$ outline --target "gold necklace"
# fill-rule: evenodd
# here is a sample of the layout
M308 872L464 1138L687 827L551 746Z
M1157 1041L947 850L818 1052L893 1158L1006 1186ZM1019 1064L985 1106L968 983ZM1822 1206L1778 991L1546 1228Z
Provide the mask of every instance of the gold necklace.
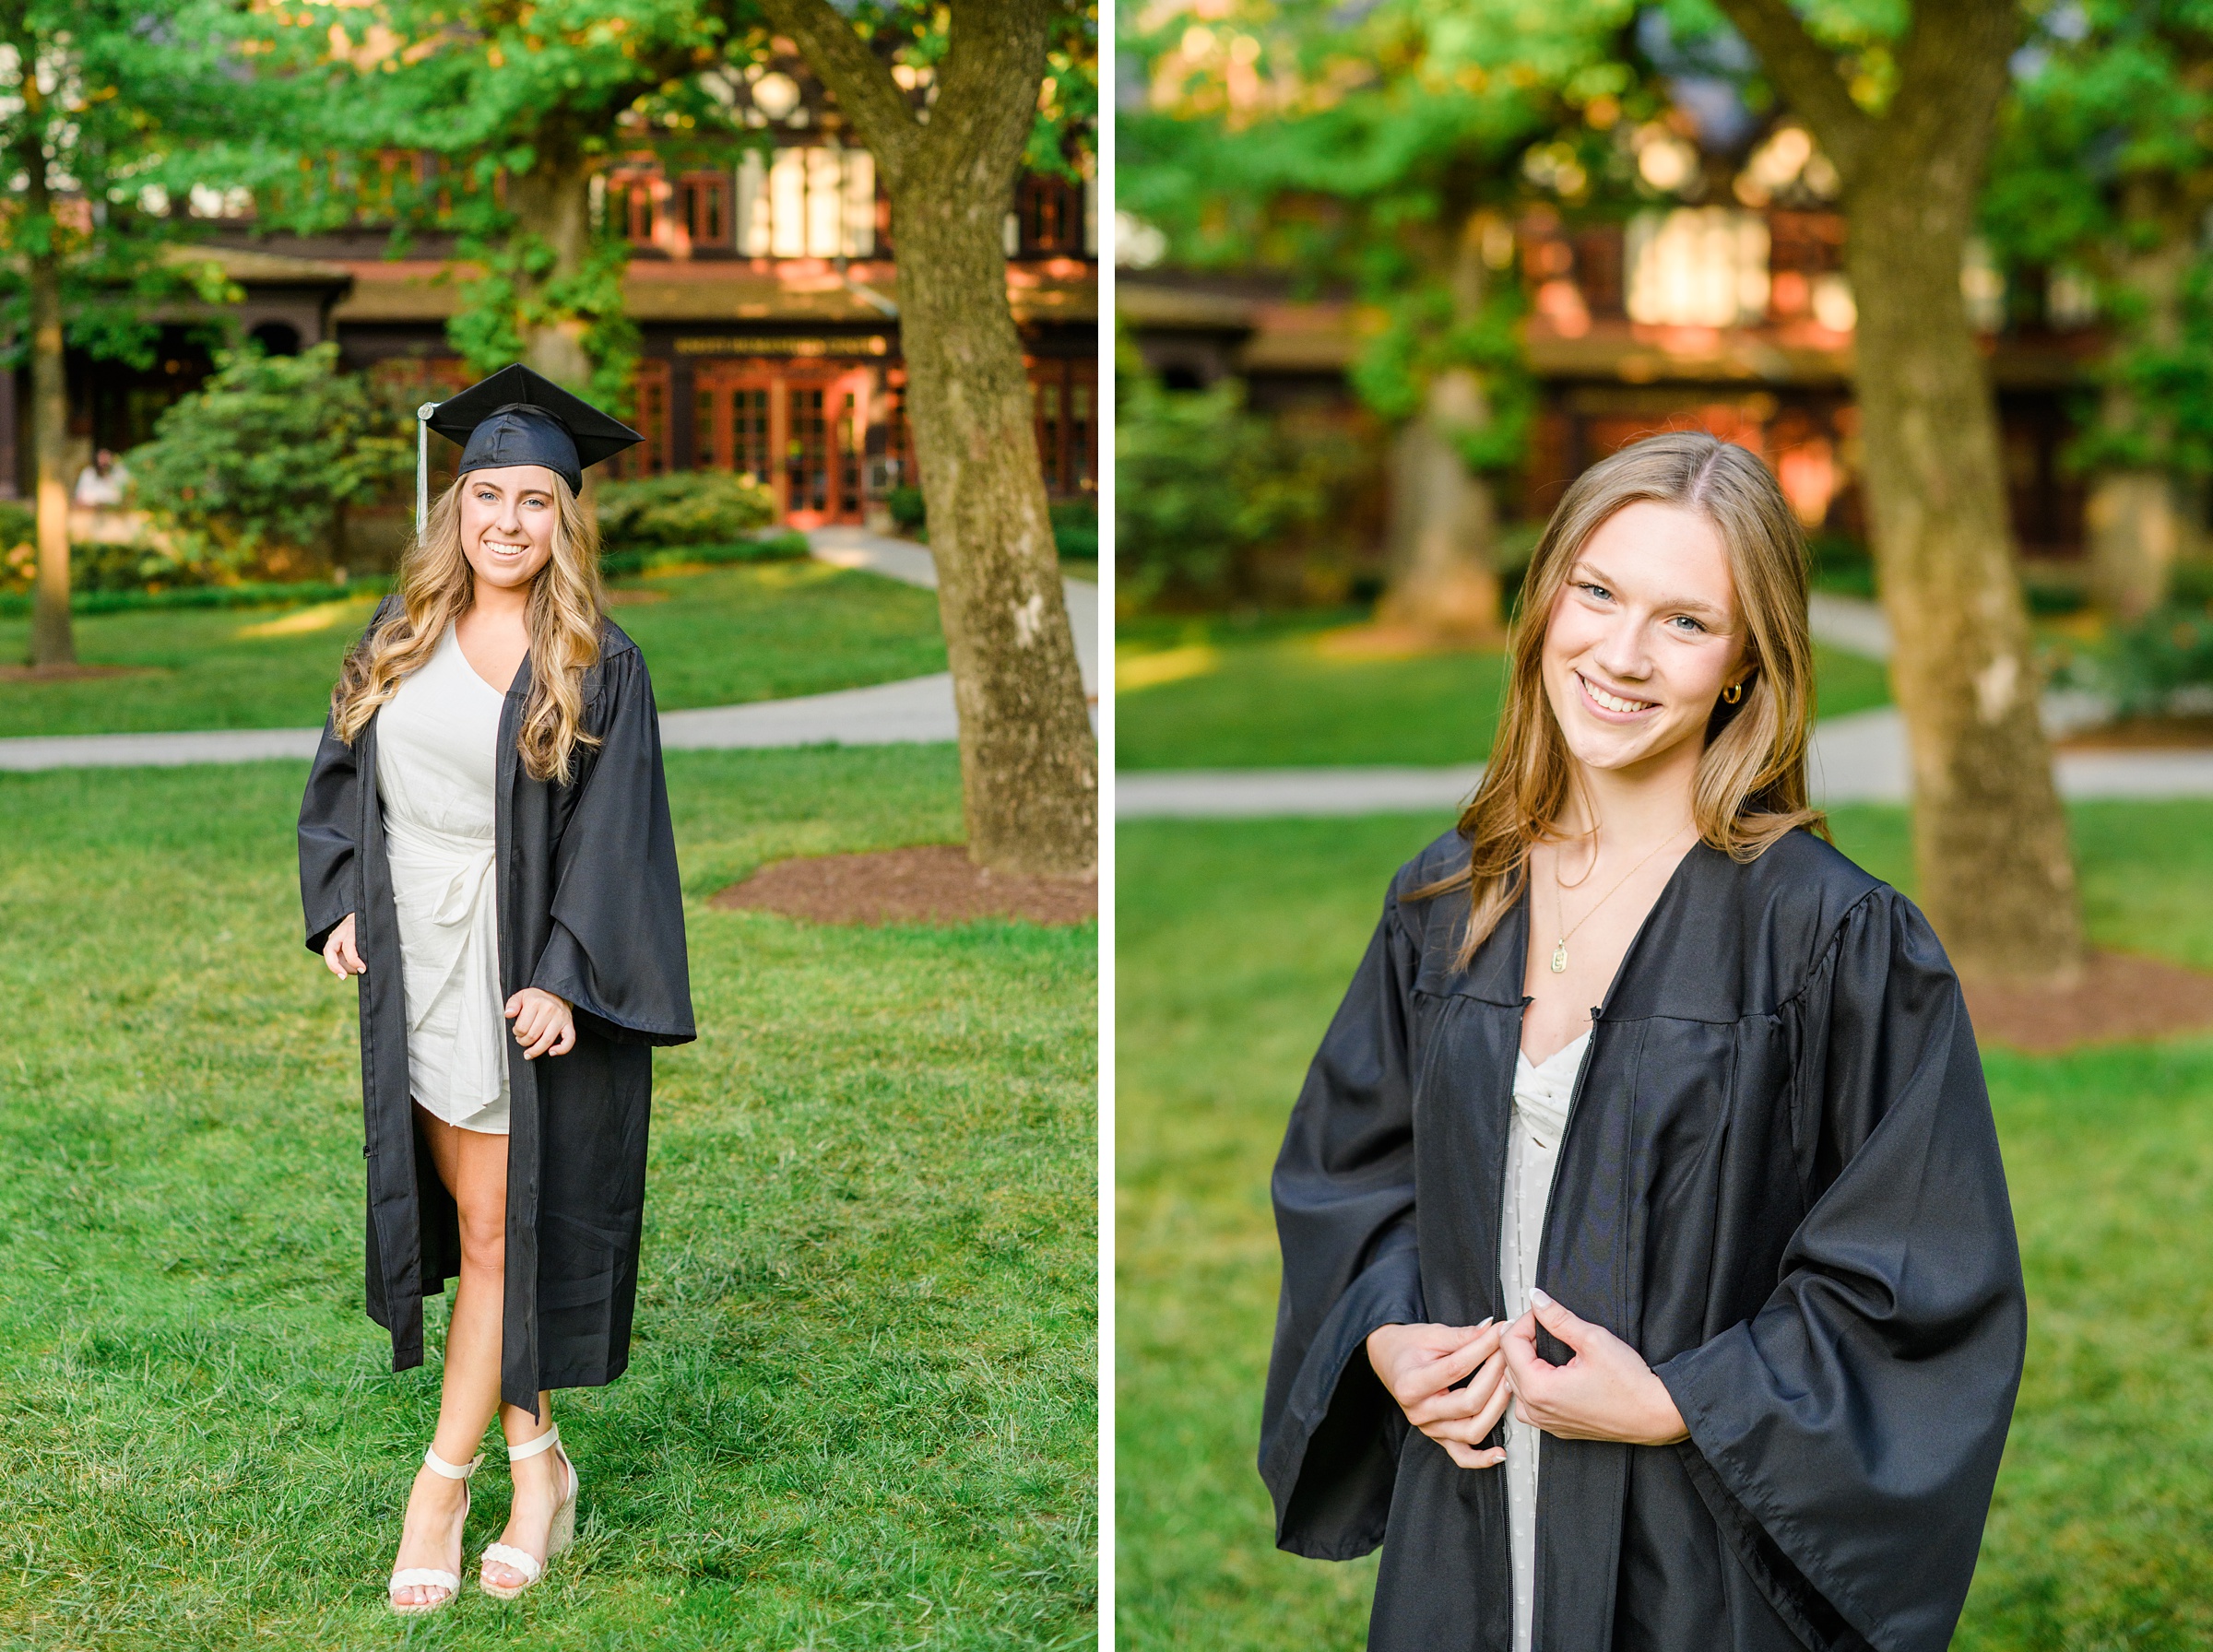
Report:
M1550 973L1556 974L1565 973L1568 967L1568 943L1577 930L1648 862L1684 833L1685 827L1664 839L1636 864L1570 927L1565 928L1556 942L1549 962ZM1556 911L1559 924L1565 925L1564 902L1556 866Z

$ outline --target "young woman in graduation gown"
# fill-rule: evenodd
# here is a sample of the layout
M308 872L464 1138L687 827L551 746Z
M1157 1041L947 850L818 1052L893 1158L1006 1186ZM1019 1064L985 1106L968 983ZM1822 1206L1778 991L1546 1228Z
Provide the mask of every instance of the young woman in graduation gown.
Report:
M580 1479L551 1422L550 1389L610 1383L626 1365L641 1233L652 1048L693 1037L678 874L650 682L639 649L604 616L595 528L578 502L582 467L638 438L588 406L518 366L440 406L431 426L467 441L458 475L402 560L396 587L348 657L303 800L299 838L307 944L337 974L358 975L368 1180L367 1310L391 1335L396 1371L423 1362L423 1298L456 1278L437 1429L413 1486L390 1590L396 1611L435 1611L457 1595L468 1489L485 1427L498 1415L515 1481L511 1519L481 1561L480 1587L504 1597L529 1587L572 1535Z
M1966 1597L2019 1377L2026 1318L2016 1239L1978 1054L1955 974L1920 912L1824 842L1804 773L1812 698L1804 551L1794 518L1765 467L1745 450L1690 432L1646 439L1591 469L1565 495L1530 566L1496 750L1460 826L1405 865L1294 1110L1272 1183L1284 1272L1260 1452L1284 1549L1331 1560L1383 1550L1367 1643L1376 1651L1939 1652Z

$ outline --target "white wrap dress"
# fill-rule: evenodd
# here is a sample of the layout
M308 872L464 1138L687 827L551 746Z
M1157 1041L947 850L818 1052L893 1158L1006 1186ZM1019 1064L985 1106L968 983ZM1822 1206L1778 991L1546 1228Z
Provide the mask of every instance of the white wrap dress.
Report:
M490 1134L508 1133L507 1032L500 987L495 863L497 747L505 696L477 675L450 626L429 662L407 679L378 713L375 769L400 938L412 1098L432 1115L461 1128Z
M1591 1035L1587 1032L1538 1065L1517 1054L1500 1231L1500 1280L1506 1313L1513 1318L1529 1310L1554 1175L1581 1062ZM1503 1423L1513 1595L1514 1652L1531 1652L1540 1431L1514 1420L1510 1404Z

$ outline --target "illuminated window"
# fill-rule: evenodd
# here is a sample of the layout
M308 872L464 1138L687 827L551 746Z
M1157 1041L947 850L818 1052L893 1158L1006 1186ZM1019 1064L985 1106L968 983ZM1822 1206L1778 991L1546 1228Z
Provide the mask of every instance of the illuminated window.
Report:
M1632 320L1645 324L1722 327L1752 324L1765 318L1769 298L1769 233L1765 218L1755 213L1722 207L1685 208L1640 213L1631 219L1626 235L1625 260L1628 272L1626 308Z
M737 171L735 219L739 252L751 257L868 257L875 253L875 180L872 157L865 150L825 146L780 147L769 161L757 151L748 152Z

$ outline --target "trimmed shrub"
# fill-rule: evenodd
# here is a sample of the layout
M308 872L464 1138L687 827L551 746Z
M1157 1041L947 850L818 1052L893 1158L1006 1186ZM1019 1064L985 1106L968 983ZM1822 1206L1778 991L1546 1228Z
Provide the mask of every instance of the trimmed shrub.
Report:
M773 495L760 484L726 472L709 470L675 473L636 480L606 482L598 490L598 509L602 545L616 551L704 545L729 545L773 523L775 514Z
M927 508L922 491L918 487L902 486L891 489L886 500L887 508L894 524L904 531L911 533L925 527L927 521Z
M1062 559L1097 560L1099 552L1097 504L1095 498L1057 501L1048 507L1058 552Z
M219 354L219 370L201 389L162 413L153 440L128 454L137 498L168 537L177 561L220 579L257 573L284 577L326 567L338 550L340 513L346 505L377 498L411 473L415 447L405 414L361 378L338 372L337 346L322 344L296 357L266 358L254 350Z

